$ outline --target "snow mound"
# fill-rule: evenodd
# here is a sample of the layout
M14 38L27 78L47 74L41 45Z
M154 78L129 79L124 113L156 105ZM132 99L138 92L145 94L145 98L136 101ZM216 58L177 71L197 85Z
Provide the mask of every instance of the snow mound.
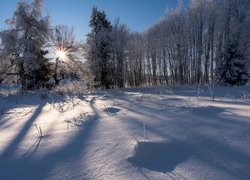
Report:
M127 158L129 162L136 166L140 168L145 168L154 171L161 172L165 173L174 171L175 167L184 162L194 153L194 149L184 142L182 142L177 140L175 141L170 141L164 142L166 141L158 142L142 141L137 143L134 147L134 150L133 155Z

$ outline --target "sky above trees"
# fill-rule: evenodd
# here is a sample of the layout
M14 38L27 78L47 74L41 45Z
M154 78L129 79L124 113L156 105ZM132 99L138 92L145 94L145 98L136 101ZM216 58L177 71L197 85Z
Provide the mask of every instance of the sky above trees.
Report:
M152 0L89 0L44 0L44 12L50 15L51 19L52 25L56 25L60 24L69 26L74 28L75 33L77 39L85 39L85 35L90 31L89 26L89 20L91 13L92 7L96 6L100 9L104 10L112 23L118 17L120 18L120 22L125 24L133 31L137 31L141 32L147 28L152 25L162 17L168 8L175 8L179 0L157 0L157 2ZM0 0L1 13L0 14L0 30L4 29L6 28L5 21L6 19L11 18L16 7L16 5L19 0ZM189 0L183 0L187 4Z

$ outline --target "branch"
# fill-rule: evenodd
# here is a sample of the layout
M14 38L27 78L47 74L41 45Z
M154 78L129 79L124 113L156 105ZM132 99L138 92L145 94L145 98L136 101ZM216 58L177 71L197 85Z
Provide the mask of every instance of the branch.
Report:
M66 66L71 70L74 71L74 69L73 68L69 66L69 64L63 61L59 61L62 63L67 65Z
M16 75L17 76L21 74L19 73L9 73L3 72L4 74L9 75Z
M15 65L16 64L12 64L7 67L5 68L8 69Z

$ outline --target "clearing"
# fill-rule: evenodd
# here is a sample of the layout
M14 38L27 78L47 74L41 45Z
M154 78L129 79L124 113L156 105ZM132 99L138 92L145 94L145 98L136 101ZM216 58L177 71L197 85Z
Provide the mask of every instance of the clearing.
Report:
M72 94L64 95L54 92L37 92L21 94L20 93L4 96L4 89L0 98L0 179L4 180L15 179L131 179L226 179L250 179L250 87L217 87L215 93L216 100L211 102L208 87L202 88L197 98L197 88L191 87L165 86L152 88L134 88L84 94Z

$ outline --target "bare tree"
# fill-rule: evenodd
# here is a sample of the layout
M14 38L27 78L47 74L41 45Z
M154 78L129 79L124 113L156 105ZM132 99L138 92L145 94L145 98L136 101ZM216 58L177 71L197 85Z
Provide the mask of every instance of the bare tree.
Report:
M128 50L129 32L128 27L127 29L126 25L122 24L119 23L119 19L117 19L114 24L112 29L111 36L113 41L112 42L112 48L111 55L114 68L111 68L115 71L114 73L115 85L121 88L125 86L124 67L124 63L126 59Z

